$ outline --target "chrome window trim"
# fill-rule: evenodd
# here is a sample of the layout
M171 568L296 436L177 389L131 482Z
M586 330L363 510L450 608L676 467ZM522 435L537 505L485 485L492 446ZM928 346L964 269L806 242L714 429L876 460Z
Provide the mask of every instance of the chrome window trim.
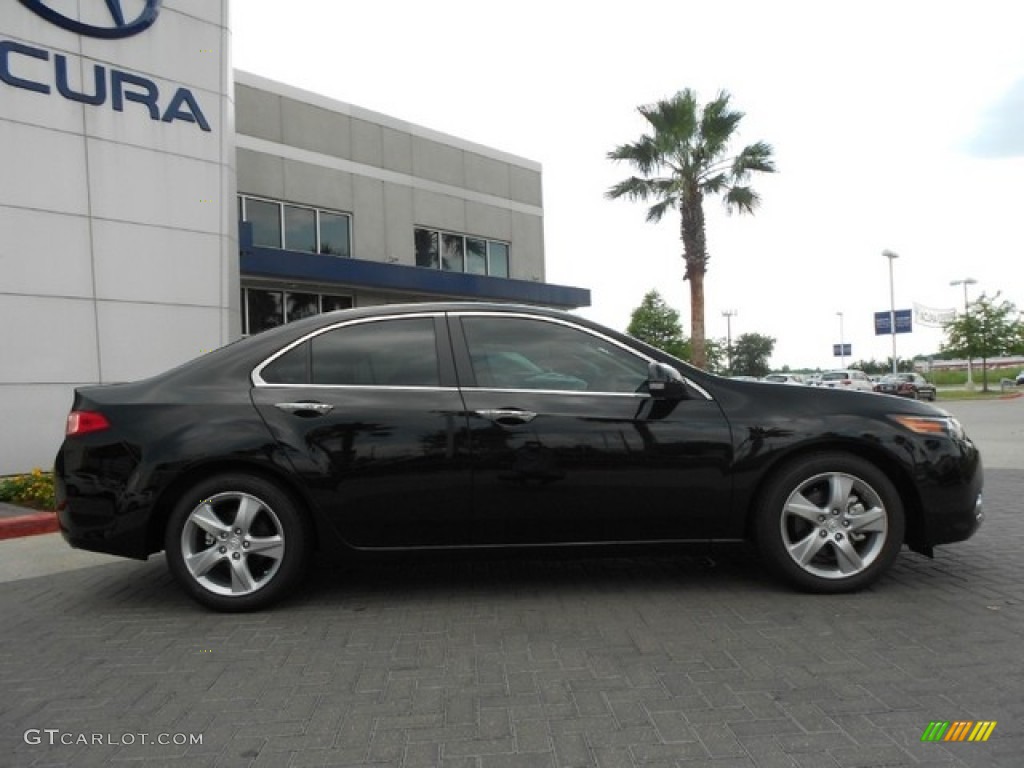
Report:
M713 402L714 398L705 388L698 384L688 377L682 376L685 383L704 396L705 399Z
M438 387L411 387L380 385L277 384L264 381L261 374L264 368L299 345L318 336L338 328L399 319L434 319L445 316L445 312L425 312L423 313L405 313L366 318L359 318L337 322L311 332L289 344L261 362L252 371L250 376L253 387L308 387L331 388L381 388L386 387L392 389L455 389Z
M632 393L578 390L534 389L503 388L493 387L466 387L465 389L475 392L483 392L525 394L566 395L572 395L596 397L620 397L636 399L650 399L649 393L637 392Z
M447 313L453 317L511 317L546 322L567 327L606 341L633 356L643 360L649 364L657 361L649 356L595 330L564 319L525 313L463 310ZM601 392L590 392L574 390L527 390L475 387L464 387L478 391L527 392L539 393L537 392L564 394L568 393L613 396L620 396L633 394L643 397L650 397L648 393ZM708 400L714 399L706 390L687 377L680 374L686 383Z
M267 389L303 389L362 390L401 390L458 392L458 387L401 385L379 385L325 384L277 384L264 382L255 386Z
M657 362L652 358L604 334L568 320L519 312L508 312L459 310L450 312L440 311L416 313L403 313L342 321L317 329L294 341L265 359L252 370L250 377L253 387L336 389L367 389L453 391L468 389L479 392L496 392L529 394L565 395L569 394L605 397L631 397L637 399L650 398L649 393L606 392L593 392L574 390L513 389L478 387L426 387L379 385L281 384L265 382L261 377L262 370L278 358L303 343L321 334L343 327L400 319L483 317L509 317L546 322L570 328L600 339L647 363ZM703 396L707 401L715 401L708 391L688 377L682 376L685 383Z

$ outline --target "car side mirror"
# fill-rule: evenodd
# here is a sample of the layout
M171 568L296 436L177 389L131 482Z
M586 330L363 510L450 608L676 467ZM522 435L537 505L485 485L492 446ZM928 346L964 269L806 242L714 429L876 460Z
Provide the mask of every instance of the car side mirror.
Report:
M674 368L666 364L652 361L649 365L647 386L649 393L653 398L661 400L677 400L684 399L687 395L686 384L681 374Z

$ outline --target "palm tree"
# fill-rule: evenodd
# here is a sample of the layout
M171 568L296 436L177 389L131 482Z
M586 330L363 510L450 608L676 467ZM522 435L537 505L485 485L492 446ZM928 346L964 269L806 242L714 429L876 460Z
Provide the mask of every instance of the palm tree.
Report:
M690 281L692 362L703 369L707 364L704 317L704 277L709 259L707 251L703 202L706 195L722 194L727 212L752 213L761 199L747 183L752 172L774 173L773 147L761 141L744 147L738 154L730 155L727 147L745 113L730 109L730 94L721 90L715 99L699 109L695 91L684 89L671 98L637 108L653 129L634 143L620 145L607 155L610 160L630 162L641 175L631 177L611 187L606 194L608 199L655 200L647 213L647 222L658 222L669 209L678 209L681 216L681 237L686 268L684 278Z

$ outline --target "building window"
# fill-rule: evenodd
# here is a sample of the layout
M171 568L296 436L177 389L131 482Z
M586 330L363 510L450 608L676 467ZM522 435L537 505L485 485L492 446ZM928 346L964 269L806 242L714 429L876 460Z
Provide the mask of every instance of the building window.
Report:
M509 277L509 246L505 243L490 241L488 244L488 274L501 277Z
M351 255L350 243L351 239L350 217L347 215L318 210L319 226L319 253L333 255L349 259Z
M442 237L443 252L442 257L442 269L448 271L463 272L465 265L464 251L465 247L465 239L463 236L444 233Z
M352 298L347 296L302 292L272 290L257 288L244 288L243 293L242 316L243 334L250 335L290 322L325 312L351 308L353 304Z
M253 245L258 246L276 248L282 247L282 240L280 206L276 203L266 201L249 199L244 202L244 219L252 224L253 238Z
M239 195L239 206L241 219L252 224L253 232L253 245L257 246L333 255L345 258L351 257L351 216L344 213Z
M466 235L416 227L414 231L415 257L416 266L421 267L449 271L505 277L509 277L509 244Z
M422 229L415 229L416 267L435 268L439 268L439 233L435 231Z
M480 239L466 237L466 272L476 274L487 274L487 241Z
M284 247L289 250L298 251L317 252L316 213L314 209L299 207L291 205L284 205Z

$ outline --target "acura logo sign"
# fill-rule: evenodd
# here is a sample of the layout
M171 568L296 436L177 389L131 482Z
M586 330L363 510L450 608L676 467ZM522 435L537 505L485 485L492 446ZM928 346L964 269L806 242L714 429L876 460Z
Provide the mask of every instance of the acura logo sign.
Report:
M109 17L109 23L104 25L86 23L64 15L47 5L47 0L19 0L24 6L46 20L65 29L78 34L97 38L114 39L124 38L140 33L152 25L158 16L161 0L144 0L144 6L134 18L126 18L122 5L125 0L103 0L107 9L106 13ZM100 0L82 0L83 5L100 5ZM134 8L138 8L139 0L127 0L128 4Z
M61 51L52 51L19 41L0 39L0 83L22 90L43 95L58 94L66 100L97 107L107 104L116 112L124 112L126 108L145 111L151 120L166 123L184 122L196 124L203 132L210 132L211 128L195 95L187 87L170 85L173 91L168 99L168 87L144 75L123 70L107 62L87 61ZM24 7L44 19L77 34L108 39L126 38L150 27L159 13L161 0L77 0L78 7L83 10L84 21L59 13L50 6L76 6L68 0L18 0Z

